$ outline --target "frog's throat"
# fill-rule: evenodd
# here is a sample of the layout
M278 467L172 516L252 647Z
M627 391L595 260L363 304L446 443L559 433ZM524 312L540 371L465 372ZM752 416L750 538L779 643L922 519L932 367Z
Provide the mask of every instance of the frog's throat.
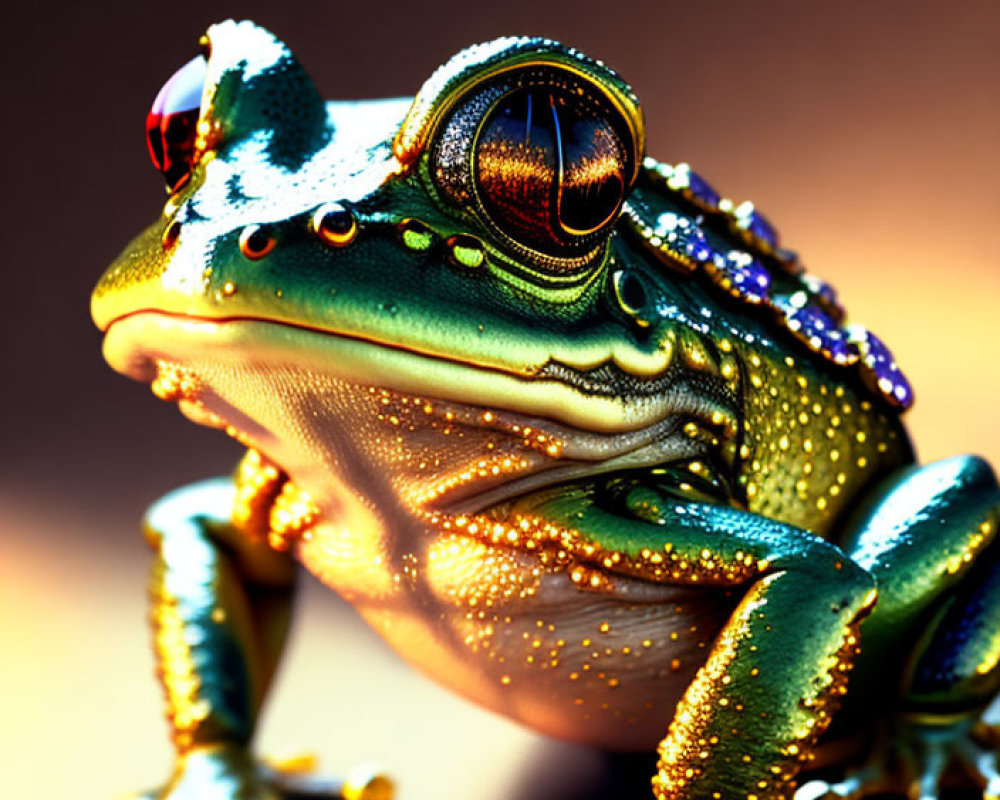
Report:
M501 409L525 415L552 419L583 431L605 434L621 434L649 429L669 417L686 416L723 423L722 428L735 431L739 410L720 392L713 396L693 392L682 380L655 393L628 395L589 393L578 386L549 377L516 374L496 366L449 359L361 337L279 321L256 318L201 318L154 311L137 311L109 322L104 342L104 357L115 370L142 382L154 382L158 363L190 365L208 362L255 365L292 365L304 371L334 376L340 380L362 386L388 388L401 393L434 397L471 406Z

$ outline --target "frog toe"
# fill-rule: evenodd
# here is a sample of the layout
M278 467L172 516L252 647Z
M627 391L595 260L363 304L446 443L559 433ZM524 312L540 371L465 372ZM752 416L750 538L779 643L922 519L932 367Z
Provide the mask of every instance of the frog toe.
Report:
M865 797L874 793L883 786L883 782L879 779L878 771L872 767L857 772L849 773L843 780L833 783L822 780L811 780L799 787L794 796L794 800L847 800Z
M996 750L990 746L984 746L974 738L963 738L957 745L958 755L966 768L983 787L983 794L984 800L1000 800L1000 767Z
M811 780L801 785L794 796L794 800L860 800L864 798L905 797L914 800L946 800L959 797L969 797L969 790L985 800L1000 800L1000 765L996 749L972 737L967 726L933 728L916 726L906 727L874 749L868 763L856 770L848 770L845 777L840 781Z
M834 800L838 798L847 798L851 796L850 792L847 787L847 782L834 784L821 780L812 780L799 787L794 796L794 800Z
M376 767L364 765L351 771L345 781L313 774L310 768L265 767L265 781L271 790L282 800L393 800L395 793L394 781Z
M902 736L890 740L884 731L867 761L862 765L845 770L844 777L837 781L811 780L800 786L794 796L794 800L859 800L872 797L907 797L913 800L936 800L938 795L934 793L940 773L939 759L935 758L927 762L930 770L921 770L922 759L917 757L910 741Z
M160 791L155 789L144 792L123 794L118 796L116 800L157 800L160 794Z
M950 786L975 788L977 798L981 790L983 800L1000 800L1000 766L995 746L981 743L969 730L967 726L962 726L950 736L939 735L928 737L925 733L917 739L915 750L919 756L916 778L911 784L911 795L919 800L935 800L966 795L952 795L941 787L946 784Z

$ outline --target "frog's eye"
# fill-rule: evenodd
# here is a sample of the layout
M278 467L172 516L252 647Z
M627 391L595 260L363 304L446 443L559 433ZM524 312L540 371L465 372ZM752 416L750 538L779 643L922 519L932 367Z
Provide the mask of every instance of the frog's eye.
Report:
M583 70L573 54L555 50L550 57L569 61L566 66L555 61L533 64L472 80L451 98L432 135L428 154L430 173L439 190L454 204L473 211L511 251L548 273L567 274L590 262L614 224L634 180L642 150L641 114L632 93L612 73L590 61Z
M472 152L473 183L488 217L508 235L527 246L553 255L572 254L586 248L593 235L614 219L624 200L630 167L626 146L610 121L575 94L549 87L530 87L517 90L499 100L485 118L479 130Z
M207 63L204 57L198 56L179 69L163 86L155 99L146 121L147 143L154 166L163 173L169 191L174 192L183 185L190 176L196 157L197 129L204 85L207 72Z

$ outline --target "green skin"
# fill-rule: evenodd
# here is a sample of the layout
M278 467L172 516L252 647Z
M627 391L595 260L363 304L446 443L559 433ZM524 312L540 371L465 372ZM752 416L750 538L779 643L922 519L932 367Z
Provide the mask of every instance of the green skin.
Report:
M498 230L481 208L448 200L431 179L431 143L459 102L486 80L531 58L570 72L626 109L641 158L641 117L626 86L607 69L553 43L519 39L465 52L428 82L405 120L410 101L324 104L283 44L249 22L213 26L202 121L210 131L190 180L170 197L162 217L128 246L94 289L93 310L111 366L159 389L195 421L224 429L263 455L316 506L306 532L284 547L267 544L267 502L258 516L234 518L235 481L220 478L173 493L150 510L145 529L158 554L153 578L154 634L178 756L173 779L158 798L337 796L338 789L258 767L248 751L287 627L297 562L349 599L406 659L469 698L550 734L615 749L660 748L657 798L818 798L913 790L934 799L944 770L999 797L993 732L977 721L1000 681L1000 583L993 537L1000 514L1000 492L988 464L969 456L918 468L896 411L866 388L856 369L831 364L799 342L764 309L740 304L701 275L668 266L623 218L608 228L588 263L563 280ZM331 201L348 203L359 227L348 240L330 243L309 227L314 210ZM683 206L683 201L642 173L627 199L643 220ZM257 258L241 253L240 236L250 225L266 225L275 247ZM841 781L800 780L801 770L826 762L838 770ZM715 246L743 246L734 231L712 230ZM516 465L492 471L479 463L502 455ZM453 246L459 234L476 238L471 250ZM774 279L796 290L801 279L786 273ZM504 532L497 542L482 533L493 525Z

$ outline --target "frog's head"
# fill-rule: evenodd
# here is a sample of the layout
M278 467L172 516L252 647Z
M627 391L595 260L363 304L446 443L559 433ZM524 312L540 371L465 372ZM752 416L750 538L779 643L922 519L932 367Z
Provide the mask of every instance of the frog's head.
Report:
M224 22L208 30L205 55L185 66L160 92L149 121L151 151L171 190L162 216L131 243L101 279L93 294L93 317L105 335L105 356L114 368L143 381L198 422L220 427L267 455L316 496L372 496L381 510L447 503L452 509L475 510L552 483L620 469L651 469L687 458L715 466L708 482L735 498L735 463L740 459L745 373L732 340L733 324L705 324L714 302L685 275L670 272L621 236L644 157L643 115L629 86L602 64L546 39L508 38L466 49L432 75L414 100L325 103L283 43L252 23Z

